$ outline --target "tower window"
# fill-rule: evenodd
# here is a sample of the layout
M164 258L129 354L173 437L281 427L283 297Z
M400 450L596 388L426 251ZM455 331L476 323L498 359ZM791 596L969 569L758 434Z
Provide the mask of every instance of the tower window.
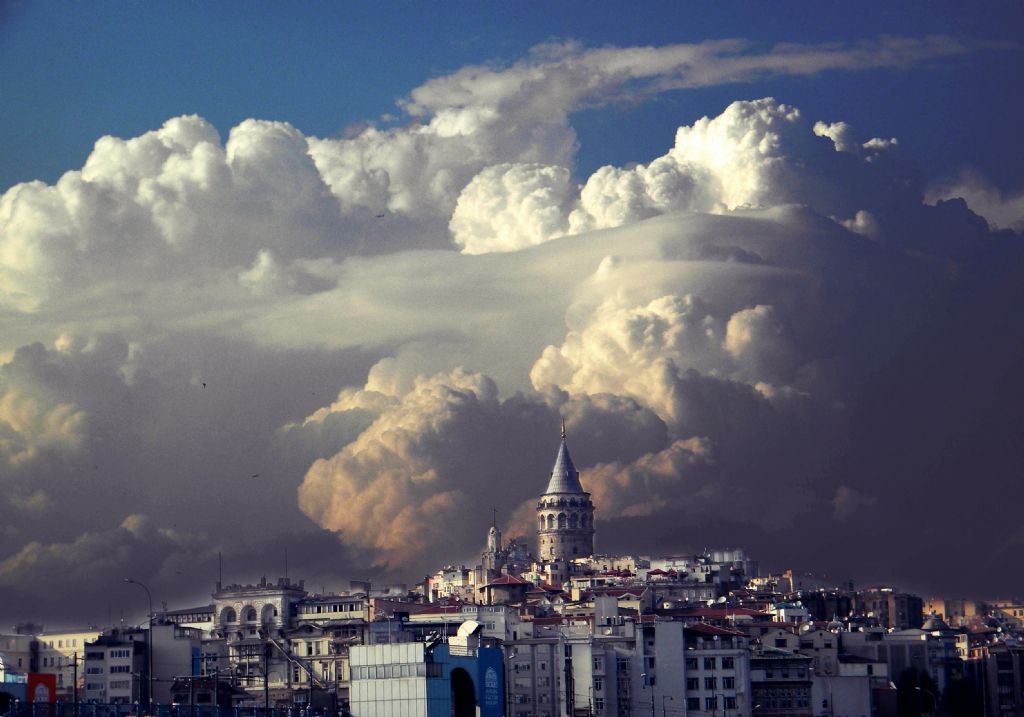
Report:
M558 529L565 529L567 524L567 518L565 513L560 513L558 516Z

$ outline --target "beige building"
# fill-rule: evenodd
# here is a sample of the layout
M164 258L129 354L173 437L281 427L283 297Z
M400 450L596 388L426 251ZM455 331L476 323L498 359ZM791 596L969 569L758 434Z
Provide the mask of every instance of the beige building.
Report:
M65 697L73 693L76 657L78 661L80 683L86 644L96 640L102 633L97 627L73 630L57 631L45 631L36 635L37 647L37 672L56 675L58 697Z

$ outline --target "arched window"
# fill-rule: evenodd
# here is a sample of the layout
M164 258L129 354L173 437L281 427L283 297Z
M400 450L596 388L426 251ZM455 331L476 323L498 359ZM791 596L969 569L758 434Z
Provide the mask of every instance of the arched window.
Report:
M578 526L578 516L575 512L569 515L569 527L575 530Z
M588 527L589 519L587 515L583 514L581 517L581 526L582 528L586 528Z
M566 528L567 518L565 513L560 513L558 516L558 529L562 529Z
M248 607L243 610L243 617L246 622L257 622L257 613L255 608L251 606Z
M547 517L547 528L549 529L553 529L554 527L554 518L553 514L549 514Z
M539 519L539 530L544 530L545 528L545 521L544 516L540 516Z
M222 623L232 623L237 622L237 616L235 610L229 607L223 610L221 614Z

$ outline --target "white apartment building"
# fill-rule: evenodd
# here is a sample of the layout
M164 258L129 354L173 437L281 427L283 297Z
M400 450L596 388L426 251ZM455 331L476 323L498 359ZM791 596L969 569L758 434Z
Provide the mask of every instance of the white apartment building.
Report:
M84 701L126 704L140 701L146 689L143 685L147 672L146 661L146 645L142 639L134 640L123 634L100 635L84 649Z

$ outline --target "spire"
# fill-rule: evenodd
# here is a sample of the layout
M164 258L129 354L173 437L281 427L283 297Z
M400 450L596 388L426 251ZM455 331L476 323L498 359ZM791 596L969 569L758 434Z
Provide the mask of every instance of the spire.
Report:
M567 447L565 427L563 417L561 429L561 443L545 494L558 493L574 493L578 494L585 493L579 480L579 474L573 463Z

